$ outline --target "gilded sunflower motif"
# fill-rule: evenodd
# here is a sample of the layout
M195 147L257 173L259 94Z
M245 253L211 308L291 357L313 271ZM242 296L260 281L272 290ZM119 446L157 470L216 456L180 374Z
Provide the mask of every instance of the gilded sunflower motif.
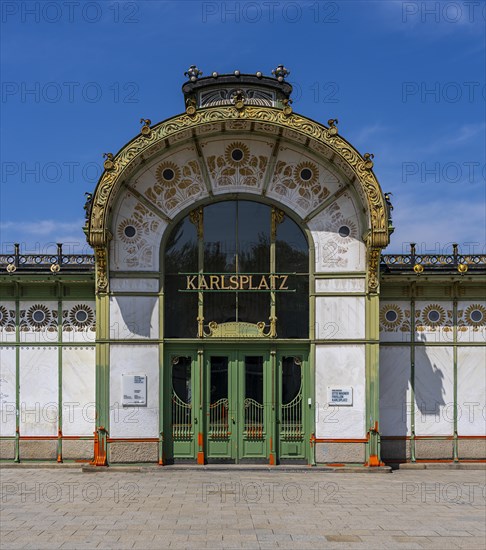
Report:
M423 324L429 327L434 328L445 325L446 313L443 307L437 304L430 304L423 309L422 314L422 318Z
M120 223L118 230L118 236L121 241L128 244L136 243L140 240L142 231L140 230L142 229L139 222L133 219L127 219Z
M472 304L466 308L465 313L465 318L468 325L475 327L480 327L486 325L486 308L479 304Z
M318 181L319 173L317 165L313 163L308 161L304 161L296 165L294 169L294 178L302 187L306 188L313 187Z
M69 315L69 319L72 325L78 329L82 329L90 327L93 323L94 319L94 314L93 309L86 305L77 305L70 309Z
M156 178L159 183L165 187L172 187L177 186L180 180L181 176L181 170L174 162L170 161L165 161L158 166L156 172Z
M31 327L40 328L46 327L50 323L51 319L51 313L49 309L45 305L41 304L37 304L30 307L26 313L26 317L28 322Z
M403 321L404 316L402 309L398 306L394 304L389 304L381 308L380 315L380 326L386 330L396 330L400 326Z
M7 325L8 317L8 311L4 306L0 306L0 327L4 327Z
M248 147L244 143L240 142L233 142L226 147L224 157L226 164L233 167L240 167L245 165L248 161L250 156L250 152Z

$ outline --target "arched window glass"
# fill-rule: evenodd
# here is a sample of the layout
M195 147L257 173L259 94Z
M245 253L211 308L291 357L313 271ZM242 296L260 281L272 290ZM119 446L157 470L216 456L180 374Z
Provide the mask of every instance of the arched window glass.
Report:
M261 324L276 327L278 338L308 338L308 245L304 234L295 222L270 206L256 202L235 200L215 203L193 211L173 228L167 242L164 259L165 279L164 292L165 314L165 336L169 338L194 338L201 335L210 324L238 323Z

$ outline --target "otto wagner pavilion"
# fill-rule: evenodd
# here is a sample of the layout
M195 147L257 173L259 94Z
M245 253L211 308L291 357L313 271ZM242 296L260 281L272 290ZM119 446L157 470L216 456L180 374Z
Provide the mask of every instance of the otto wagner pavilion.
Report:
M373 154L359 152L341 136L337 120L331 119L326 126L293 112L287 69L279 65L271 77L239 73L205 76L193 65L183 86L185 112L157 124L143 119L140 133L116 154L107 154L101 179L87 201L85 233L95 255L64 255L61 244L53 256L21 254L19 248L0 257L1 459L9 461L84 461L100 466L118 463L174 463L357 464L367 468L407 461L481 461L486 459L486 256L462 254L455 244L448 255L420 255L412 244L408 254L384 255L392 229L390 196L384 194L373 172Z

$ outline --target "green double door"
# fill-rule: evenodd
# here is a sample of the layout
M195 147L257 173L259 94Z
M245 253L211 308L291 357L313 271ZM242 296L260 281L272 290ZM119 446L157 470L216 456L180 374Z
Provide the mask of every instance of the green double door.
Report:
M253 462L276 463L282 459L306 459L310 435L306 429L309 420L305 400L307 384L305 370L307 362L303 353L280 353L259 349L233 349L216 347L187 353L169 353L165 360L170 366L170 376L165 378L165 395L170 394L170 406L164 408L167 430L167 454L174 459L196 459L200 462Z

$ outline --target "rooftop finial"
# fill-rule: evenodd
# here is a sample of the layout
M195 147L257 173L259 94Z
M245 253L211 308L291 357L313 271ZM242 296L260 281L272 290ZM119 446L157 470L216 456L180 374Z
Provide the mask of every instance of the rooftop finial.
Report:
M187 71L183 74L186 76L193 82L194 82L203 74L202 71L200 71L196 65L191 65Z
M279 82L283 82L285 79L290 73L290 72L283 64L277 66L273 71L272 69L272 74L276 77Z

